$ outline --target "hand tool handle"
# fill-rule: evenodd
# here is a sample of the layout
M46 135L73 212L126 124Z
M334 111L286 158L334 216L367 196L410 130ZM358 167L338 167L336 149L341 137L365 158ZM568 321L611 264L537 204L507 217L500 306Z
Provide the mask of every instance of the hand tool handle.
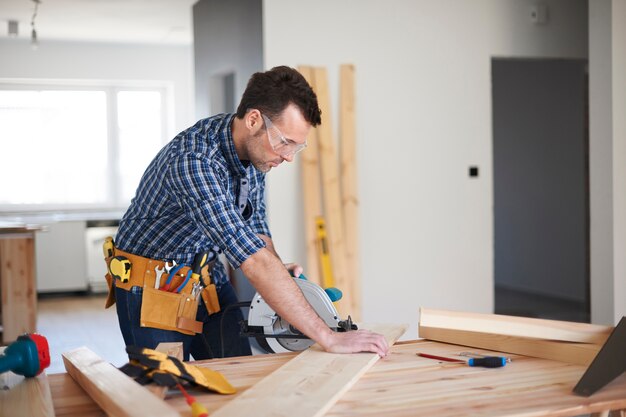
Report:
M492 356L490 357L476 358L472 358L467 361L469 366L477 366L489 368L493 368L502 367L506 365L507 359L504 357L500 357Z
M207 261L209 256L209 252L202 252L195 255L192 267L192 273L195 274L195 277L199 276L201 272L202 267L206 264Z

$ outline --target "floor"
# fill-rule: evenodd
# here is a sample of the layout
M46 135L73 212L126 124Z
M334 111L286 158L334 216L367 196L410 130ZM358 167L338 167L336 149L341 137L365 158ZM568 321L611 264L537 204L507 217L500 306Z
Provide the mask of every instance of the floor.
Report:
M38 299L38 332L47 338L49 345L51 357L50 367L45 371L49 374L66 372L62 358L62 353L85 345L105 360L118 367L128 362L128 357L125 351L125 345L120 331L114 306L108 309L104 309L106 295L98 295L75 294L71 295L47 295ZM253 354L264 354L255 341L250 341Z
M51 356L51 365L47 370L47 374L65 372L62 357L62 353L82 346L86 346L104 359L116 366L120 366L128 362L123 339L118 326L115 308L104 309L105 295L72 295L70 296L58 296L39 298L38 303L38 333L44 335L48 340Z

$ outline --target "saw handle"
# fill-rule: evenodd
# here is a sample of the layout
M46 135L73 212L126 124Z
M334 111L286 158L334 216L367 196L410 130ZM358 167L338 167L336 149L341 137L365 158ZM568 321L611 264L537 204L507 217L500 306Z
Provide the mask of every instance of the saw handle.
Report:
M331 302L335 302L341 300L342 296L342 291L335 287L328 287L330 288L325 288L324 290L329 297L331 301ZM301 274L297 277L293 277L299 279L308 280L307 277L303 274Z

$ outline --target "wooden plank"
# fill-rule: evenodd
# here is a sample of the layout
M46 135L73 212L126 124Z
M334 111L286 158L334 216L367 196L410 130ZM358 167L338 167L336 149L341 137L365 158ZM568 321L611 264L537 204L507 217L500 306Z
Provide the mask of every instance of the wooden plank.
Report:
M333 266L335 283L338 288L343 291L343 299L336 303L338 311L343 318L351 314L352 300L352 295L350 291L350 280L346 273L345 254L345 242L343 238L344 231L343 226L343 215L341 207L341 201L340 184L338 174L338 162L336 153L333 133L327 72L325 68L316 68L314 70L315 89L322 114L322 124L318 127L319 150L322 178L324 213L326 221L330 254Z
M307 267L305 271L307 278L318 285L322 285L321 271L319 262L316 225L316 218L322 215L322 194L319 161L319 144L317 128L312 128L307 139L308 146L304 151L300 153L300 161L303 195L303 219L305 231L306 247L306 255ZM315 84L313 68L308 66L299 66L298 70L304 77L315 91Z
M3 320L2 342L6 344L15 341L20 334L36 332L36 292L34 264L34 236L32 232L24 233L0 236L0 278L1 308Z
M425 327L468 331L520 337L583 343L602 344L606 341L613 328L609 326L603 326L580 323L502 315L473 313L421 308L419 324Z
M47 377L45 372L35 377L27 378L12 372L0 373L0 417L54 417L55 413ZM0 356L5 348L0 346Z
M358 195L356 156L355 90L355 70L353 65L349 64L340 65L340 88L339 105L340 127L339 141L341 161L340 166L340 172L345 243L346 273L349 278L349 287L345 288L351 295L350 313L355 320L360 320L361 314L361 296L360 275L358 257L358 229L359 217L358 208L359 204Z
M66 370L72 377L103 410L110 416L116 416L129 417L138 415L172 417L180 417L179 413L173 408L94 353L85 346L62 354Z
M368 353L346 354L335 354L322 351L317 344L302 353L215 412L212 417L283 416L313 417L323 415L379 358L378 354ZM384 334L391 345L405 332L406 326L399 325L369 326L371 330Z
M534 357L554 360L568 363L588 366L595 357L602 345L583 343L577 343L535 339L489 333L429 327L420 325L418 330L420 338L466 346L524 355Z

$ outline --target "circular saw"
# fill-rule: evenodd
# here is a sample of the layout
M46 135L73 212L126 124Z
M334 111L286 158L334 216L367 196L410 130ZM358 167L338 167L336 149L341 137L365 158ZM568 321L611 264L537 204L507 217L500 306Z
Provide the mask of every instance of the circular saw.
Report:
M274 311L257 292L250 303L248 321L243 326L242 333L250 337L254 337L262 348L269 353L294 352L302 351L312 346L315 342L302 333ZM321 319L334 331L343 331L356 330L357 326L353 324L350 317L346 320L341 320L333 302L341 299L341 291L335 288L323 289L302 276L294 279L306 299Z

